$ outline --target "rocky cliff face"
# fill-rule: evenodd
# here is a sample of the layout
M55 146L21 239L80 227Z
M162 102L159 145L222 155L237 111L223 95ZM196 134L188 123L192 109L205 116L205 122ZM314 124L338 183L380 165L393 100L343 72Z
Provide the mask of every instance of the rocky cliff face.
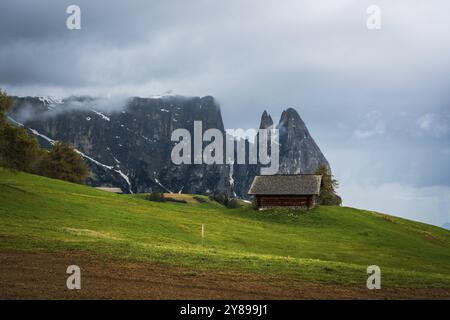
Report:
M255 175L259 174L260 165L220 165L190 164L174 165L171 160L171 150L175 143L171 141L171 135L174 130L180 128L188 129L194 140L194 121L202 121L204 131L210 128L217 128L224 133L224 127L219 106L212 97L193 97L168 96L157 98L131 98L118 103L85 97L72 97L62 100L32 97L14 98L14 107L10 117L11 121L25 126L37 137L42 145L49 147L55 140L70 141L88 162L91 172L88 183L94 186L110 186L119 187L126 192L145 192L156 191L194 193L207 193L218 190L246 198L248 189ZM280 173L313 173L319 164L329 164L310 135L304 123L294 109L287 109L283 114L277 127L280 131ZM260 128L269 128L274 126L271 116L264 111L261 120ZM251 143L246 141L247 146Z
M279 173L286 174L313 173L322 164L326 165L329 169L329 164L319 148L310 134L305 124L296 111L292 108L288 108L287 110L283 111L277 129L279 129L280 155L280 169Z
M294 109L289 108L282 113L279 123L276 127L279 131L279 174L285 174L314 173L318 167L323 164L329 168L331 167L312 137L303 121ZM254 177L260 173L260 165L235 165L234 176L233 174L234 181L240 182L235 184L234 191L239 197L246 197L249 189ZM261 118L259 129L271 129L274 125L272 118L265 110Z

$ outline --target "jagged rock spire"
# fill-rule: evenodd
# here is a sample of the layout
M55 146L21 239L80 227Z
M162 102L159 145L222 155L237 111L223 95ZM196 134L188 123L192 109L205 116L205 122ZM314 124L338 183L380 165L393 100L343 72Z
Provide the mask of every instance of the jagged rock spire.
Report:
M261 116L260 127L258 128L263 129L267 129L273 126L273 121L271 117L267 112L266 109Z
M277 129L279 129L280 159L280 173L290 174L307 173L314 173L317 168L322 164L329 168L328 162L310 134L304 122L294 108L288 108L282 112Z

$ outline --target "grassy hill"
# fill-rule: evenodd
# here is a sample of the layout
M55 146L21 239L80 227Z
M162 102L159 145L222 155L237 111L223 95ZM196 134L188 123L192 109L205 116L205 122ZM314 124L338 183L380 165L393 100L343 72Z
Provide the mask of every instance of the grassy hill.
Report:
M156 263L162 265L187 267L200 270L229 270L235 272L275 275L312 282L360 286L364 288L367 279L366 268L370 265L379 265L382 271L382 282L384 287L437 287L450 288L450 232L437 227L377 213L345 207L318 207L310 211L295 211L277 210L257 212L248 207L237 209L227 209L212 201L182 203L156 203L143 200L141 195L117 195L87 187L23 173L13 173L0 169L0 251L58 252L72 250L96 253L130 261ZM201 245L201 224L205 225L205 245Z

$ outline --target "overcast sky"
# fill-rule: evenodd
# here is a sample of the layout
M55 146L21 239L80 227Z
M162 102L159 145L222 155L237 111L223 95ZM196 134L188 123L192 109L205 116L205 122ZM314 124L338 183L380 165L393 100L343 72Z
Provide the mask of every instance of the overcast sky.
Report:
M57 95L87 94L96 96L133 95L145 97L170 91L179 94L198 96L212 95L220 102L226 128L248 128L258 126L262 111L267 110L277 123L283 108L292 107L297 109L330 163L341 184L340 192L345 204L384 212L438 225L450 221L450 18L450 0L371 0L301 0L266 1L260 0L124 1L44 1L2 0L0 12L0 86L13 95ZM66 9L72 3L81 7L81 30L67 30L66 25ZM369 30L366 26L368 5L378 5L381 10L381 30Z

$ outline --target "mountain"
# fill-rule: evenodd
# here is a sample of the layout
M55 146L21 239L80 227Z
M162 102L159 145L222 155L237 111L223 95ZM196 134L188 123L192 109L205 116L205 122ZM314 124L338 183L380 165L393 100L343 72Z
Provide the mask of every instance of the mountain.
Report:
M280 141L280 173L284 174L301 173L312 173L322 164L328 167L330 167L328 162L310 134L305 124L296 111L292 108L289 108L283 112L279 123L276 128L279 129Z
M442 228L449 230L450 230L450 222L446 222L448 223L444 223L442 226Z
M319 166L323 164L331 170L328 162L310 134L305 124L296 111L292 108L289 108L282 113L279 123L276 127L279 131L279 174L314 173ZM261 165L250 165L234 165L233 180L239 182L235 184L234 191L237 196L245 198L252 182L254 177L259 174ZM259 129L272 129L274 124L270 115L265 110L261 117ZM246 149L248 149L251 142L246 141L247 145Z
M91 172L87 182L93 186L109 186L120 187L127 193L139 193L152 191L177 192L201 194L220 191L246 198L248 189L255 175L259 174L260 165L245 164L241 165L216 164L212 165L200 164L189 164L175 165L171 160L171 151L176 142L171 141L171 135L174 130L184 128L194 137L194 121L202 121L203 131L214 127L225 133L220 107L213 97L188 97L172 95L152 98L102 99L83 96L60 99L41 97L13 97L13 108L10 116L10 120L26 127L32 134L36 135L43 146L48 148L56 140L69 141L88 162ZM283 112L280 121L276 127L279 131L280 159L280 173L313 173L321 163L330 166L309 133L308 129L296 111L290 108ZM260 128L273 128L274 123L270 115L264 110L261 119ZM247 151L252 142L246 140Z

